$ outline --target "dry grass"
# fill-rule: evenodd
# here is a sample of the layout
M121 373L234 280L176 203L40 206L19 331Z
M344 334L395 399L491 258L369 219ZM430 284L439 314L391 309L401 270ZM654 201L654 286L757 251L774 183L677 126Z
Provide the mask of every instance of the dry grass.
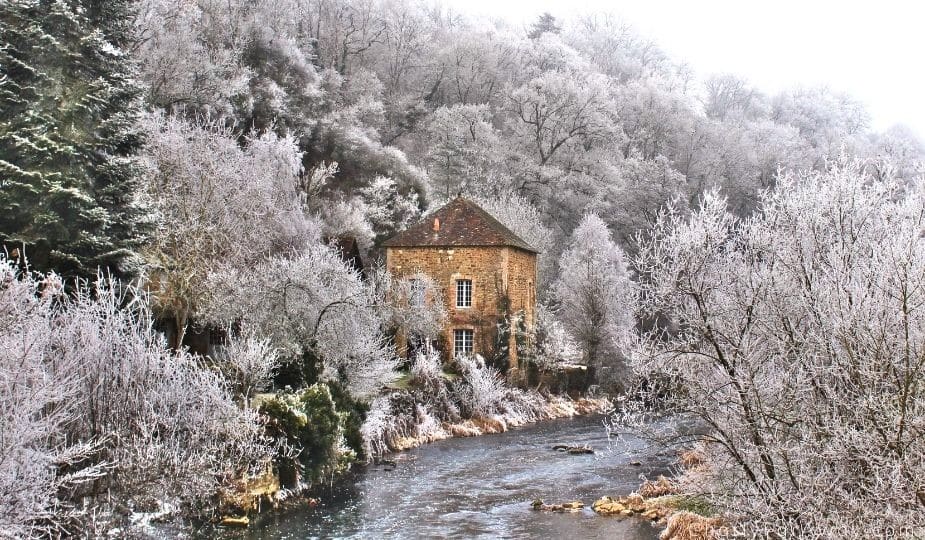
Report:
M705 454L700 448L692 448L680 452L679 457L679 461L682 466L687 469L690 469L702 466L708 462Z
M647 480L640 486L638 493L645 499L668 495L678 494L679 490L677 485L666 477L660 475L655 481Z
M260 511L262 502L267 501L273 508L277 505L279 500L280 486L279 479L268 462L262 473L255 476L247 476L237 481L229 488L220 492L221 502L221 508L232 509L243 512Z
M626 517L637 516L652 521L657 521L663 519L673 510L670 505L670 501L664 498L645 499L639 494L635 493L626 497L614 498L604 497L594 502L592 506L593 510L600 515L609 516Z
M660 540L718 540L724 532L724 521L720 518L713 517L709 518L687 511L679 511L668 516L666 529L659 536Z

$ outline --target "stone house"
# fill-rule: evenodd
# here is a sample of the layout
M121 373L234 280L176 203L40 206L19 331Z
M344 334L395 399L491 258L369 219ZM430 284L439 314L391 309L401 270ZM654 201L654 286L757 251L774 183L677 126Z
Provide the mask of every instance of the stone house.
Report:
M459 196L423 220L384 242L387 269L394 277L405 277L421 272L431 277L441 290L448 316L437 345L448 358L477 354L497 362L507 359L507 370L518 370L517 332L506 331L506 323L512 315L518 315L522 321L522 335L530 335L534 326L536 303L537 251L476 204ZM400 331L395 340L400 352L408 353L409 336L404 336Z

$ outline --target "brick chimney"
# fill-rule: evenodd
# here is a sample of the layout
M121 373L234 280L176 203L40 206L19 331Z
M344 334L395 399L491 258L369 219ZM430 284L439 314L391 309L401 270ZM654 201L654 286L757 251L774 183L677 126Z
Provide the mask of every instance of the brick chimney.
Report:
M433 229L434 233L439 233L440 229L440 223L439 218L434 218Z

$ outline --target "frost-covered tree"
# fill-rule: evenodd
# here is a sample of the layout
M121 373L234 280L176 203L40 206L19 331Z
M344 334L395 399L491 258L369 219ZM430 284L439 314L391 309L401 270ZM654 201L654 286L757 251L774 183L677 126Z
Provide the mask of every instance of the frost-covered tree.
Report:
M242 148L235 139L232 131L218 122L203 120L192 124L176 117L152 116L145 121L149 142L146 154L149 168L147 191L158 225L145 251L150 285L156 308L161 316L173 318L175 325L175 345L179 344L188 324L207 296L206 281L211 272L229 266L248 267L272 254L292 252L317 239L318 228L304 213L297 188L298 176L301 171L301 157L292 138L279 138L271 133L247 137Z
M554 242L554 232L543 223L543 218L539 211L527 199L515 194L507 194L499 197L474 197L473 200L483 209L539 252L537 256L537 289L540 295L544 295L555 273Z
M907 187L891 178L874 180L865 174L860 162L843 159L821 172L783 174L775 189L762 195L759 213L748 219L736 219L720 196L709 195L689 219L673 211L662 216L634 262L641 278L640 316L668 315L674 322L647 332L633 354L641 373L677 381L678 391L666 404L703 420L714 473L705 487L714 503L734 519L733 525L743 536L763 538L825 538L916 537L925 532L923 474L925 450L925 397L920 381L925 367L925 249L922 232L925 228L925 188L921 180Z
M170 350L156 330L144 297L120 292L117 282L100 281L92 288L78 287L73 296L64 296L61 281L56 277L17 273L8 261L0 259L0 406L0 510L6 533L14 537L56 536L87 533L82 523L122 518L110 515L113 500L129 511L151 511L158 500L182 511L196 512L208 507L218 488L268 460L273 450L263 439L263 427L255 413L238 407L220 375L186 352ZM86 515L92 508L98 515Z
M460 193L485 193L491 190L493 177L499 174L503 156L500 135L491 124L490 110L484 105L457 105L450 107L442 107L434 112L426 132L429 142L425 160L435 195L448 200Z
M669 203L682 204L686 202L687 187L683 175L673 168L667 158L661 155L649 160L641 159L640 155L634 152L630 157L622 161L617 169L619 176L608 188L601 200L591 205L599 214L606 217L618 243L631 254L635 248L635 238L637 234L650 228L655 221L660 211Z
M792 126L798 130L801 136L814 151L816 160L813 165L817 169L824 168L825 158L836 156L845 149L849 151L865 151L865 145L861 136L869 121L869 116L860 102L848 95L823 87L801 88L779 94L772 99L771 117L776 123Z
M711 119L741 121L767 117L770 113L770 105L766 96L750 85L746 80L731 74L709 76L705 83L706 96L703 101L705 115Z
M374 284L379 301L378 309L387 329L401 332L406 338L425 339L437 339L447 316L442 292L433 278L422 272L418 272L401 278L395 278L383 270L374 275Z
M275 256L245 268L230 267L214 273L209 277L208 288L211 295L203 312L204 320L216 324L238 322L266 337L278 348L283 362L294 366L301 372L305 382L311 383L313 378L342 383L354 398L366 399L376 394L383 386L394 378L396 364L394 352L382 333L382 316L378 310L378 299L373 288L365 283L359 273L348 267L334 250L320 243L314 243L292 258Z
M913 180L925 170L925 145L919 137L905 126L897 125L887 130L876 139L872 151L875 158L869 165L876 177L895 175L898 179Z
M631 252L634 232L650 226L652 213L666 202L686 195L689 204L711 189L721 189L741 216L755 210L758 192L772 186L778 170L822 166L824 159L845 144L865 154L885 151L865 131L864 111L851 99L828 90L796 90L768 98L735 76L713 76L699 85L688 70L618 18L598 14L550 23L532 39L510 25L402 0L386 2L339 0L172 1L144 0L137 49L153 105L175 109L182 104L186 115L218 110L246 134L268 130L295 140L306 172L320 163L338 162L340 173L313 197L312 212L323 215L326 235L352 232L374 244L417 217L419 211L461 191L471 196L503 197L512 192L528 198L548 226L559 226L551 254L556 257L578 216L591 211L604 217L621 246ZM281 11L290 15L284 21L273 15Z
M244 61L247 34L243 32L244 21L248 21L243 3L235 2L222 3L210 0L191 2L178 2L167 0L140 0L137 4L135 56L139 59L140 77L146 84L147 101L168 111L184 109L196 113L218 115L232 115L235 100L246 97L252 72Z
M135 158L141 143L136 122L140 107L139 90L134 81L134 66L125 52L130 5L123 0L106 3L83 1L15 0L0 4L0 244L8 251L23 250L32 268L42 271L53 269L66 277L93 278L101 267L117 275L132 275L138 266L134 253L145 233L144 210L137 198L141 170Z
M457 104L474 105L485 104L491 106L499 105L504 84L517 63L513 53L516 48L516 41L505 33L493 31L478 31L478 29L464 26L457 31L446 33L444 48L437 54L443 76L441 96L447 106Z
M532 183L547 184L552 171L542 172L545 168L568 164L573 152L586 151L596 144L612 144L622 136L606 78L598 74L590 73L580 79L556 71L547 71L533 78L511 91L508 98L508 109L512 117L510 125L536 169L524 176L521 187L525 188Z
M369 185L359 189L359 195L364 204L367 212L366 218L381 239L386 238L406 228L416 220L420 213L419 198L415 192L405 193L393 178L378 176Z
M394 12L369 2L299 0L215 1L176 2L172 0L143 0L139 20L137 51L151 104L191 118L198 116L222 117L239 127L245 136L271 131L282 137L292 137L303 154L303 168L309 170L320 162L340 162L340 181L329 185L328 191L348 199L383 175L395 180L403 197L422 196L426 190L426 173L412 165L404 153L391 145L390 122L406 131L425 118L420 107L404 108L403 104L420 102L417 96L389 93L387 70L371 50L372 44L360 45L368 37L375 42L383 27L375 10ZM278 13L288 13L284 21Z
M588 364L598 371L597 375L601 380L620 387L626 374L621 348L633 324L631 298L633 290L622 250L612 241L610 233L603 221L595 215L587 214L571 236L568 247L559 259L559 276L552 288L558 306L557 315L579 344Z
M630 82L616 90L616 101L618 111L626 137L621 148L625 159L635 155L644 160L653 160L661 155L677 159L684 159L686 138L692 130L696 118L689 97L673 90L660 80L641 79Z
M373 213L360 196L355 196L346 200L338 199L325 201L319 216L323 235L328 238L350 237L356 240L361 252L365 253L372 247L376 235L368 217Z
M578 344L567 331L563 325L546 306L539 305L536 313L535 336L530 357L539 369L554 372L564 365L575 364L581 360L582 352Z
M631 80L648 78L663 79L669 78L677 71L672 60L659 48L657 43L639 33L626 21L612 14L602 13L595 13L579 16L568 24L564 33L564 41L577 50L589 61L619 84L624 84Z
M548 12L543 12L533 24L528 35L529 39L535 39L540 37L546 33L559 34L561 31L561 26L557 22L555 17Z

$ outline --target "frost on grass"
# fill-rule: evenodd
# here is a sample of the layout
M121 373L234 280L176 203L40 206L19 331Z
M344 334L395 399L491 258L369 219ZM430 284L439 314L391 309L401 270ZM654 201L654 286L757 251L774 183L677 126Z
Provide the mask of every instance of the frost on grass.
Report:
M447 375L436 351L418 355L410 370L409 389L390 392L374 399L361 430L367 450L367 457L372 459L388 451L401 450L453 436L470 436L504 431L512 427L545 419L573 416L594 411L600 412L610 404L605 400L584 400L573 401L566 397L542 395L535 391L516 388L508 384L496 369L486 365L479 357L457 359L458 374Z
M465 413L472 417L486 417L496 414L499 410L507 394L508 388L498 370L489 366L479 357L462 357L456 359L462 375L456 386L456 392Z
M52 278L17 274L5 259L0 261L0 414L0 520L12 536L60 535L81 530L87 522L107 522L106 515L87 516L87 507L105 515L112 501L142 512L168 497L186 510L204 508L221 483L268 458L273 449L263 440L261 423L253 412L239 408L221 375L202 365L201 359L187 353L168 350L154 326L144 297L121 292L117 283L101 280L70 297L61 295Z

